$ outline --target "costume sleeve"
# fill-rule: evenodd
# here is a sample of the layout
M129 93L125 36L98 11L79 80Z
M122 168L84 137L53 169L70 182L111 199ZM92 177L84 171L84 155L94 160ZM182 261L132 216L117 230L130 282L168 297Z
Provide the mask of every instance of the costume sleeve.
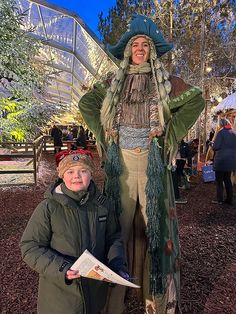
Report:
M204 100L202 96L201 90L195 87L191 87L180 95L171 99L170 104L170 108L172 115L171 120L169 124L169 128L170 136L174 136L176 141L179 142L182 140L187 133L189 129L193 126L200 114L204 108Z
M101 145L104 149L104 134L100 118L100 111L104 97L105 97L106 91L105 85L102 83L96 83L93 89L88 92L83 96L79 102L79 110L84 120L88 127L96 137L97 144Z
M22 236L20 243L21 252L23 260L34 270L40 274L51 278L51 280L65 284L65 273L70 267L72 263L69 259L55 250L50 247L51 236L52 234L50 220L50 212L47 205L47 201L45 200L38 205L35 210L30 219Z
M184 82L183 80L177 77L172 77L171 79L172 89L171 94L171 98L169 103L170 113L169 117L166 120L166 125L167 125L164 143L164 161L170 165L175 157L178 149L178 144L184 137L187 133L189 129L193 126L204 107L204 100L200 89L196 87L192 87Z

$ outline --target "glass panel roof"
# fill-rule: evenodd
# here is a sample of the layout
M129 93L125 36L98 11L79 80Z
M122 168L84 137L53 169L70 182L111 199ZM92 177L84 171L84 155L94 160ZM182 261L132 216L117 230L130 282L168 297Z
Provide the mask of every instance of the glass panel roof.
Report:
M101 79L109 71L114 71L118 68L105 52L101 43L96 36L76 13L70 11L48 2L44 0L17 0L17 4L21 11L26 13L25 20L26 27L34 27L35 30L33 34L36 38L43 39L46 45L41 49L40 56L43 60L49 60L51 65L57 72L54 79L49 86L47 90L48 94L47 98L48 102L60 105L64 110L74 112L78 109L76 105L82 96L96 81Z
M92 38L88 37L86 31L78 24L77 23L76 43L76 53L81 56L86 62L90 64L95 68L99 67L100 64L103 58L104 54L103 50L97 45L94 45L94 40L93 42Z

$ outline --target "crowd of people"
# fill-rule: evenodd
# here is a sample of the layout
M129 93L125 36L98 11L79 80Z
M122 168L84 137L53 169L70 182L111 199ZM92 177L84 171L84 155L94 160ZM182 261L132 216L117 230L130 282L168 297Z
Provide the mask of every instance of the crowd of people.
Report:
M232 125L235 121L231 121L223 116L219 120L218 130L211 129L206 144L206 148L212 152L207 154L205 162L208 165L212 165L212 170L214 174L210 174L210 181L216 181L216 199L212 199L212 203L220 205L224 204L232 204L233 196L233 186L232 179L235 175L236 167L236 132L233 130ZM173 181L175 193L176 203L184 204L187 203L187 199L182 199L180 193L179 189L189 189L189 185L188 183L191 177L197 175L197 165L198 161L197 159L199 142L198 138L187 142L182 140L179 146L179 150L176 156L176 168L173 174Z
M94 143L96 142L96 140L93 135L93 134L87 127L86 131L82 125L78 127L75 125L72 126L72 128L68 127L62 129L58 126L54 124L49 133L53 139L54 146L54 150L55 154L58 152L60 152L63 145L63 140L64 142L68 141L72 141L73 142L71 145L72 149L77 149L77 147L85 149L87 148L87 142L90 141Z
M176 155L174 163L175 165L173 168L172 176L175 195L175 200L176 204L186 204L187 200L181 197L180 189L190 190L190 180L193 176L197 176L198 172L197 166L198 164L198 152L199 140L200 139L196 138L189 141L185 141L182 139L179 145L177 154Z
M97 258L125 279L130 280L134 277L142 289L136 290L136 297L143 301L146 313L171 314L180 313L180 261L181 255L179 242L176 203L180 197L177 189L188 183L184 180L185 174L194 175L196 166L198 138L188 143L183 140L205 106L201 90L188 84L178 77L170 75L159 58L172 49L173 45L167 42L155 23L146 16L136 15L116 45L109 47L110 53L120 61L117 73L108 76L98 83L80 99L79 108L86 124L96 138L96 143L106 174L104 191L99 192L92 178L95 170L91 154L86 149L86 132L83 127L70 130L68 136L76 140L76 144L83 149L61 151L57 149L56 156L58 179L49 186L45 199L38 205L28 223L20 243L23 259L32 268L40 274L38 305L38 313L122 314L125 310L126 287L121 285L112 286L105 282L81 277L79 272L71 269L73 262L87 249ZM218 168L217 161L225 133L229 134L229 141L236 137L231 129L224 125L224 129L215 140L213 148L216 152L215 170L220 172L217 176L217 198L221 202L222 190L222 181L228 182L228 171L236 170L236 163L229 169ZM63 137L54 125L51 134L54 138L55 148L60 146L56 136ZM227 202L232 200L232 192L227 183ZM231 157L236 161L236 143L231 149Z

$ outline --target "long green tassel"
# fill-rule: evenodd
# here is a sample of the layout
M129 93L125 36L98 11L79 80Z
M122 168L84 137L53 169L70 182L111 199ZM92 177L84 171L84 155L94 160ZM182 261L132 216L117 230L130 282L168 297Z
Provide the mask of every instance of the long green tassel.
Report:
M163 284L161 266L161 256L160 243L161 229L160 225L161 217L161 209L159 203L160 196L163 191L163 183L164 168L159 149L158 140L155 138L151 144L149 152L148 159L147 175L148 179L146 187L147 204L146 211L148 220L147 227L147 234L149 241L150 265L150 293L154 295L161 293L163 293Z
M122 210L121 208L120 193L120 187L119 178L121 174L121 167L119 157L119 151L118 146L116 143L112 142L108 147L107 152L107 159L105 163L105 171L107 176L105 186L106 195L107 195L109 199L115 201L116 212L118 216L119 216Z

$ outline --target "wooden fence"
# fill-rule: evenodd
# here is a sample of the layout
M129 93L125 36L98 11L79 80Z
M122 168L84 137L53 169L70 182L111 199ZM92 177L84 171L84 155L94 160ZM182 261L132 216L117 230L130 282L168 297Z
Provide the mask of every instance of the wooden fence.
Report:
M49 151L54 152L53 138L49 135L42 135L32 142L0 142L0 174L11 174L15 175L26 174L33 174L34 184L37 184L37 177L41 156L43 152ZM87 141L87 149L92 151L96 150L96 146L93 142ZM70 148L72 143L76 143L76 141L63 141L63 149ZM1 175L0 177L0 185L2 184ZM3 185L8 185L7 183Z
M33 175L35 185L37 182L37 175L42 152L45 147L45 143L44 136L41 136L32 142L0 142L0 163L1 161L0 170L0 174L17 174L15 175L21 174L32 173ZM9 167L9 162L16 161L13 166L11 164Z

